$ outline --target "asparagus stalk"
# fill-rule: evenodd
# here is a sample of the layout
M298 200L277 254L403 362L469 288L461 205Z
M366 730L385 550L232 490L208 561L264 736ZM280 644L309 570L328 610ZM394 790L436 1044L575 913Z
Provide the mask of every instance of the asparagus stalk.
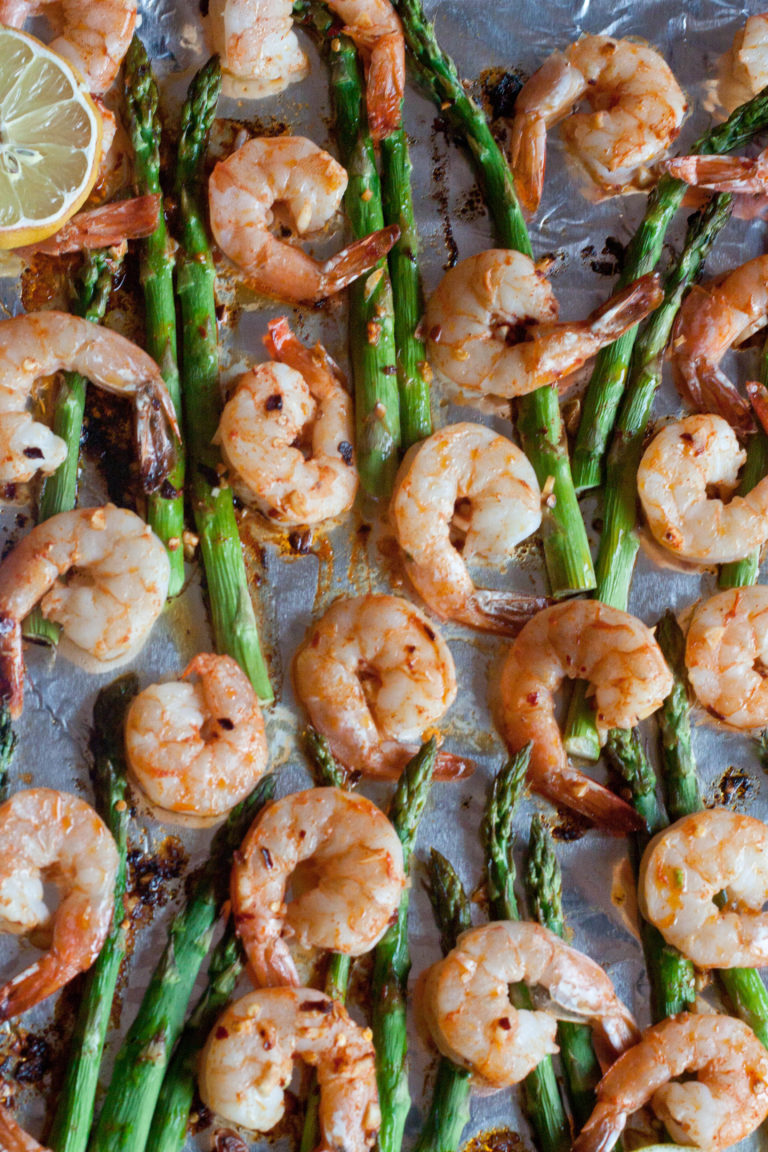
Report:
M61 512L73 509L76 503L78 471L85 406L87 380L80 373L68 372L63 374L54 409L52 426L54 433L64 441L67 449L66 457L57 470L45 480L39 506L38 521L41 522ZM105 315L114 277L121 267L124 253L122 249L91 251L87 253L74 285L74 297L70 308L73 313L95 323L99 323ZM44 618L37 607L24 622L24 633L28 638L53 644L58 642L60 626Z
M9 785L8 774L18 741L18 737L13 730L8 702L0 701L0 804L7 798Z
M406 1009L408 975L411 967L407 928L410 893L407 887L401 897L396 923L391 925L375 949L372 983L372 1026L377 1068L377 1079L382 1120L378 1141L380 1152L400 1152L405 1125L411 1102L408 1084ZM437 752L435 737L424 745L403 771L393 797L390 818L402 845L404 866L407 874L419 824L429 795Z
M146 1152L180 1152L184 1145L190 1112L194 1098L197 1058L220 1013L230 1000L244 966L242 949L233 922L230 918L220 941L212 953L209 965L207 986L186 1024L176 1045L157 1100L146 1145Z
M756 433L750 438L747 448L747 456L737 493L744 497L768 472L768 436L758 422ZM755 584L758 579L760 560L760 549L757 549L746 558L722 566L719 575L719 585L721 589L735 588ZM760 379L763 386L768 386L768 338L763 345L760 370Z
M423 312L423 296L418 264L418 233L414 216L411 177L412 168L405 129L401 126L380 142L383 216L386 225L399 225L400 238L390 252L388 259L394 303L394 327L397 361L402 448L403 452L432 433L430 399L431 370L427 360L425 344L416 334Z
M176 169L176 187L180 216L180 249L177 262L177 286L182 318L182 374L191 501L202 553L216 649L235 658L251 680L257 696L266 704L274 698L262 652L238 530L231 489L219 481L220 456L212 441L219 422L221 402L218 378L219 361L214 289L215 272L206 229L202 190L204 154L220 91L221 73L218 57L213 57L194 77L183 109Z
M607 749L610 759L630 789L633 805L646 822L646 831L638 834L632 839L630 854L636 877L643 851L652 836L666 825L666 820L656 798L656 779L636 730L613 729L610 734ZM688 1009L695 999L694 976L693 965L674 948L666 943L658 930L646 921L641 921L641 936L651 988L651 1011L654 1022Z
M165 223L162 200L156 230L141 243L140 275L145 301L145 337L147 350L160 367L180 426L182 419L181 391L177 355L176 313L173 280L174 258ZM128 126L134 153L134 173L140 194L161 194L159 145L161 136L158 87L145 48L138 36L134 35L125 58L124 79ZM181 591L184 581L184 558L182 538L184 527L184 484L185 462L182 447L178 444L176 464L159 491L149 498L149 522L154 532L165 544L170 560L169 596L174 597Z
M482 832L486 858L487 888L491 918L499 920L520 920L520 913L514 889L516 872L513 855L514 834L513 818L516 805L525 784L530 755L530 744L515 756L494 778L485 811ZM541 1152L563 1152L570 1147L570 1128L562 1103L551 1058L545 1057L522 1083L522 1106L536 1136L536 1145ZM523 982L510 986L510 999L516 1010L533 1010L533 1002L530 991Z
M601 483L604 457L610 441L626 384L638 328L633 328L599 353L585 397L573 454L573 474L578 489L595 487ZM627 251L617 286L620 289L656 267L662 251L666 230L681 204L687 187L685 183L665 174L649 195L644 218ZM726 122L707 132L693 147L693 153L725 153L743 147L758 132L768 126L768 88L735 110Z
M674 821L699 810L703 807L692 749L690 718L684 657L684 639L672 613L668 611L657 627L657 638L675 678L675 685L660 714L662 780L670 819ZM759 973L753 968L731 968L718 970L718 977L738 1015L750 1026L764 1045L768 1048L768 991ZM726 902L723 895L720 902Z
M111 928L97 959L85 978L63 1086L59 1097L48 1144L52 1152L85 1152L91 1127L100 1066L119 971L126 952L128 926L124 906L126 882L129 809L127 802L123 736L124 721L128 706L138 690L138 678L130 672L100 691L94 706L91 746L93 757L92 775L97 809L109 828L117 845L119 862L115 885L115 900Z
M636 345L630 379L623 399L606 465L603 527L596 564L598 600L627 611L630 587L639 541L636 533L637 473L655 396L661 381L663 354L685 291L696 278L716 237L729 218L732 197L723 194L714 197L704 210L693 217L689 224L683 249L667 275L663 301L652 315ZM576 685L569 713L565 737L566 747L588 749L597 743L593 708L586 698L584 685Z
M171 1053L181 1031L186 1010L199 969L208 952L213 931L222 905L227 896L231 860L253 819L274 794L274 779L270 775L261 781L247 799L235 808L213 839L209 857L184 906L171 923L167 945L150 981L137 1015L117 1055L109 1088L89 1146L90 1152L143 1152L157 1101Z
M381 259L372 271L349 286L349 341L355 392L357 465L362 485L374 497L389 498L398 465L401 436L393 295L386 257ZM372 139L368 130L361 70L355 47L323 5L300 0L294 4L294 14L314 33L329 68L336 135L341 161L349 175L343 203L355 241L385 227L382 196Z
M318 786L329 786L343 788L347 787L347 776L342 767L336 762L327 740L311 727L305 732L305 744L314 768ZM314 1152L318 1145L320 1133L319 1122L320 1089L316 1075L313 1071L306 1099L304 1123L300 1143L300 1152ZM351 956L335 952L330 955L325 981L325 992L331 999L344 1002L347 994L351 961Z
M562 903L562 877L551 834L537 813L532 819L525 879L528 905L534 919L559 936L564 937L565 927ZM578 1130L582 1127L591 1114L595 1103L595 1088L601 1077L601 1070L593 1049L590 1026L569 1021L558 1021L558 1040L568 1099Z
M469 1120L469 1100L471 1089L470 1073L454 1064L444 1056L440 1058L429 1112L413 1152L457 1152L464 1129ZM460 935L471 927L470 904L459 878L449 861L433 848L427 864L429 896L440 934L441 946L444 955L451 951Z
M494 139L482 110L469 97L459 79L453 61L439 48L433 29L424 14L421 0L394 0L405 29L406 38L425 89L468 148L493 219L498 243L531 256L532 249L507 162ZM556 597L575 591L590 591L596 584L587 536L572 481L567 446L555 387L544 387L519 400L517 425L524 449L535 470L541 487L551 493L544 510L542 530L547 570L552 593Z

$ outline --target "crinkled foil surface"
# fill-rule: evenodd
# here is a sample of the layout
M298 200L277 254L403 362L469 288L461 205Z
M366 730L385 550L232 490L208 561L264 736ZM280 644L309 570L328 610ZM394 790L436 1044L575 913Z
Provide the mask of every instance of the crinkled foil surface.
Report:
M496 68L528 74L549 54L586 32L645 37L660 49L687 93L692 110L679 138L683 148L718 116L711 94L719 60L749 11L724 0L544 0L495 0L427 0L440 40L469 82ZM297 739L302 722L290 682L291 659L312 618L338 596L388 588L411 597L397 567L382 510L362 503L342 526L314 534L310 554L299 556L252 521L248 530L263 555L259 593L277 699L268 720L271 757L280 795L310 784ZM443 628L457 665L460 693L444 724L445 747L474 756L479 768L468 782L435 785L422 823L414 868L410 930L413 988L421 971L439 955L438 939L423 884L422 858L433 845L454 861L468 890L475 893L483 877L478 829L488 781L505 759L487 701L505 643L449 624ZM545 194L532 234L535 255L554 257L551 275L564 319L581 318L610 294L618 245L626 244L643 214L642 194L593 204L582 195L555 133L551 134ZM603 964L642 1025L649 1023L648 990L626 877L626 843L593 831L558 843L571 942ZM450 263L492 245L491 226L469 165L439 123L434 107L410 85L405 114L412 139L422 267L426 289L431 292ZM53 785L89 796L87 743L94 697L105 681L37 648L27 648L28 687L12 786ZM10 1056L2 1071L28 1070L15 1098L19 1119L41 1136L57 1087L47 1059L67 1042L72 1000L57 1009L49 1002L0 1032L0 1048ZM165 105L171 120L193 73L210 52L196 0L160 0L142 7L141 31L163 83ZM726 734L698 716L693 740L708 798L766 817L766 788L750 737ZM256 103L222 102L221 116L304 134L331 150L327 74L312 45L300 34L313 65L309 79L276 98ZM135 664L142 685L174 675L197 652L210 646L197 568L191 564L187 590L167 610ZM160 887L168 901L141 927L121 984L119 1018L111 1032L104 1078L119 1040L133 1017L182 891L181 876ZM715 590L715 576L662 569L640 551L630 609L650 624L670 605L679 610ZM224 382L263 356L261 341L268 320L287 310L238 297L226 343ZM191 868L203 859L211 832L160 825L137 797L132 846L140 857L168 850L168 835L179 838ZM732 219L707 265L711 275L728 269L763 251L765 222ZM494 1128L508 1128L532 1143L514 1092L474 1098L466 1139ZM435 1062L411 1013L411 1085L414 1103L405 1136L409 1147L422 1125ZM301 336L321 340L342 363L346 362L344 304L340 300L325 308L293 312ZM541 549L529 547L506 573L485 573L483 580L526 590L544 587ZM37 955L33 948L8 937L0 939L0 979L5 980ZM511 436L509 422L444 403L437 393L436 424L480 419ZM6 545L28 527L35 509L15 505L4 512L2 543ZM103 482L92 465L87 466L80 499L91 504L106 497ZM734 353L724 366L743 380L754 374L756 351ZM521 804L516 821L522 851L532 812L547 806L531 796ZM657 417L680 411L675 392L667 380L655 406ZM10 314L21 309L17 279L3 279L3 304ZM210 1148L212 1127L203 1127L187 1147ZM683 210L667 238L675 246L681 241L686 214ZM593 535L600 505L591 500L584 503ZM363 783L363 790L384 803L387 795ZM29 1069L35 1052L42 1053L34 1076Z

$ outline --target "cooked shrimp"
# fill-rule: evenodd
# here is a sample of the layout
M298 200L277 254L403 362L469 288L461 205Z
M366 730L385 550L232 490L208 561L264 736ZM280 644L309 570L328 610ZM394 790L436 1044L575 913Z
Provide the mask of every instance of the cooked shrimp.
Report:
M57 35L48 46L67 60L79 70L92 92L101 94L108 90L115 79L134 32L137 16L137 0L99 0L95 3L84 0L0 0L0 23L16 28L23 28L26 21L42 12L52 17Z
M275 220L302 236L325 227L337 211L347 185L347 172L327 153L302 136L251 139L213 169L209 183L210 224L216 240L223 252L247 275L257 290L286 301L317 301L340 291L385 256L400 235L396 225L380 230L346 248L326 262L317 261L295 245L273 235L269 228Z
M73 510L56 515L33 528L0 564L0 694L6 697L13 717L20 716L23 703L23 660L21 644L21 623L39 601L43 616L59 624L74 647L102 662L115 661L137 651L164 607L169 579L169 560L164 546L141 519L129 510L108 506Z
M286 317L270 322L266 344L276 363L262 363L239 378L235 392L223 410L217 435L224 457L237 474L239 496L257 506L269 518L283 524L313 524L340 515L353 505L359 481L354 460L354 425L351 399L338 370L320 343L312 350L305 348L291 332Z
M691 685L699 702L715 717L738 729L758 728L768 724L768 587L756 586L732 589L721 592L699 604L693 614L687 636L685 658Z
M201 1055L198 1086L204 1104L223 1118L260 1133L272 1130L284 1114L284 1091L291 1081L295 1057L316 1068L320 1092L319 1115L320 1142L317 1151L362 1152L373 1145L380 1123L374 1052L370 1032L352 1021L342 1004L313 989L284 987L259 990L246 995L227 1008L211 1032Z
M214 48L221 56L224 94L236 97L260 98L279 93L291 84L304 79L309 74L309 63L293 30L292 0L214 0L209 9L211 31Z
M62 987L76 975L90 967L98 955L111 924L118 859L117 848L107 827L89 804L75 796L43 787L18 792L0 806L0 931L24 936L36 929L48 930L51 945L44 957L0 988L0 1020L5 1021L23 1012ZM60 903L52 914L46 906L43 883L54 882L60 893Z
M765 193L768 189L768 148L757 157L752 158L723 155L684 155L664 162L662 166L670 175L691 185L713 190L735 193Z
M531 76L517 97L511 132L511 163L521 203L532 212L538 207L543 189L547 129L561 122L561 134L572 154L594 182L609 196L646 185L650 178L647 168L668 148L679 132L687 107L684 95L661 55L647 44L601 35L586 35L562 52L556 52ZM591 111L573 112L573 105L586 98Z
M132 399L135 407L136 433L142 482L147 492L158 488L174 465L176 452L172 434L179 435L174 409L158 366L146 353L117 332L72 315L54 310L18 315L0 322L0 483L29 481L39 470L50 475L66 457L66 443L43 424L35 421L26 407L39 379L63 369L76 371L104 390Z
M748 404L720 368L720 362L730 347L740 344L768 323L768 255L762 255L740 266L725 276L692 289L684 300L678 316L670 345L672 362L680 395L694 410L714 412L738 428L749 431L755 426Z
M628 1117L649 1102L675 1143L720 1151L750 1135L768 1114L768 1055L749 1027L739 1020L724 1015L683 1013L646 1029L639 1043L628 1051L610 1068L597 1087L597 1105L573 1147L573 1152L608 1152L623 1132ZM678 1084L673 1078L694 1073L697 1077Z
M747 457L730 425L720 416L702 414L691 416L664 427L655 437L644 453L638 471L638 490L643 510L652 534L661 545L684 559L712 563L726 563L746 557L768 539L768 479L761 480L745 497L735 496L728 503L707 494L714 487L723 495L731 495L737 486L739 470Z
M397 476L391 510L396 536L405 556L405 568L416 590L436 614L488 631L512 634L547 601L503 592L476 589L466 566L474 561L487 564L508 560L515 545L533 533L541 523L541 495L534 470L521 450L510 441L479 424L459 423L436 433L409 451ZM451 532L458 521L464 539L460 552L451 540Z
M634 616L594 600L571 600L540 611L524 628L511 647L501 674L501 717L504 736L514 753L533 741L528 777L531 787L557 804L564 804L617 834L639 827L640 821L633 808L568 763L554 712L554 694L566 677L588 680L594 692L598 728L631 728L659 707L672 688L672 676L651 631Z
M768 963L768 915L761 911L768 895L768 828L762 821L723 809L700 811L683 818L657 835L646 848L641 864L638 894L643 915L660 930L665 939L701 968L761 967ZM721 909L713 901L724 890L728 901Z
M328 0L328 6L346 22L345 30L362 54L366 67L366 96L368 123L373 141L380 141L400 126L402 102L405 84L405 42L402 24L390 0Z
M5 1152L49 1152L44 1148L32 1137L22 1130L11 1113L4 1105L0 1104L0 1148Z
M117 246L127 240L145 237L151 234L157 226L161 198L158 193L113 202L94 209L80 212L68 220L58 232L43 241L13 250L15 254L24 257L36 254L57 255L84 250Z
M558 936L536 923L497 921L463 933L452 951L428 970L423 987L425 1019L438 1049L452 1061L473 1072L482 1085L496 1090L520 1082L548 1055L558 1052L555 1038L558 1009L569 1020L575 1014L589 1022L607 1059L614 1059L636 1039L637 1033L631 1013L617 997L608 976L597 963L564 943ZM520 981L544 987L553 1001L548 1011L516 1010L509 1000L509 985Z
M420 610L399 596L369 595L336 601L311 628L294 661L295 690L308 712L311 724L328 740L337 759L349 769L374 776L397 777L415 751L424 733L442 717L456 697L455 665L445 641ZM467 763L447 753L438 753L437 778L462 774Z
M310 945L356 956L370 950L383 935L397 909L405 881L401 843L389 820L369 799L337 788L325 787L298 792L268 805L254 821L237 855L232 870L231 894L235 923L251 967L260 985L299 985L299 979L286 936L303 946ZM294 895L286 905L286 891L292 874Z
M431 364L461 389L504 397L519 396L567 376L603 347L646 316L662 299L657 277L644 276L580 322L557 323L558 305L544 272L522 253L504 249L480 252L448 270L429 301L424 324Z
M721 79L719 98L729 109L734 108L759 92L768 84L768 12L750 16L742 27L737 30L730 53L725 58L725 74Z
M128 710L125 725L126 752L129 766L144 791L155 804L170 812L190 813L205 817L223 815L247 796L267 768L268 752L264 723L258 701L250 682L235 660L227 656L198 654L183 672L181 681L151 685L135 697ZM198 683L188 683L189 676L199 676Z

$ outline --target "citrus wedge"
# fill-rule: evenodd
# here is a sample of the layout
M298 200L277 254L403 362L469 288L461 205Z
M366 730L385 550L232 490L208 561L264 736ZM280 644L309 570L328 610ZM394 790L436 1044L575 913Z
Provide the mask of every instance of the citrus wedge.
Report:
M38 242L58 230L82 205L96 180L101 156L102 119L81 78L70 64L28 34L0 25L0 250Z

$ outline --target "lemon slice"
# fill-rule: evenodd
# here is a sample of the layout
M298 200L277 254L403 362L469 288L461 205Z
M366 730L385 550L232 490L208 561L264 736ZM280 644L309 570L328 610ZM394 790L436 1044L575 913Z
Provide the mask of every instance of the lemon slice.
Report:
M57 231L83 204L97 177L101 154L102 119L84 84L71 65L28 34L0 25L0 250L37 242Z

